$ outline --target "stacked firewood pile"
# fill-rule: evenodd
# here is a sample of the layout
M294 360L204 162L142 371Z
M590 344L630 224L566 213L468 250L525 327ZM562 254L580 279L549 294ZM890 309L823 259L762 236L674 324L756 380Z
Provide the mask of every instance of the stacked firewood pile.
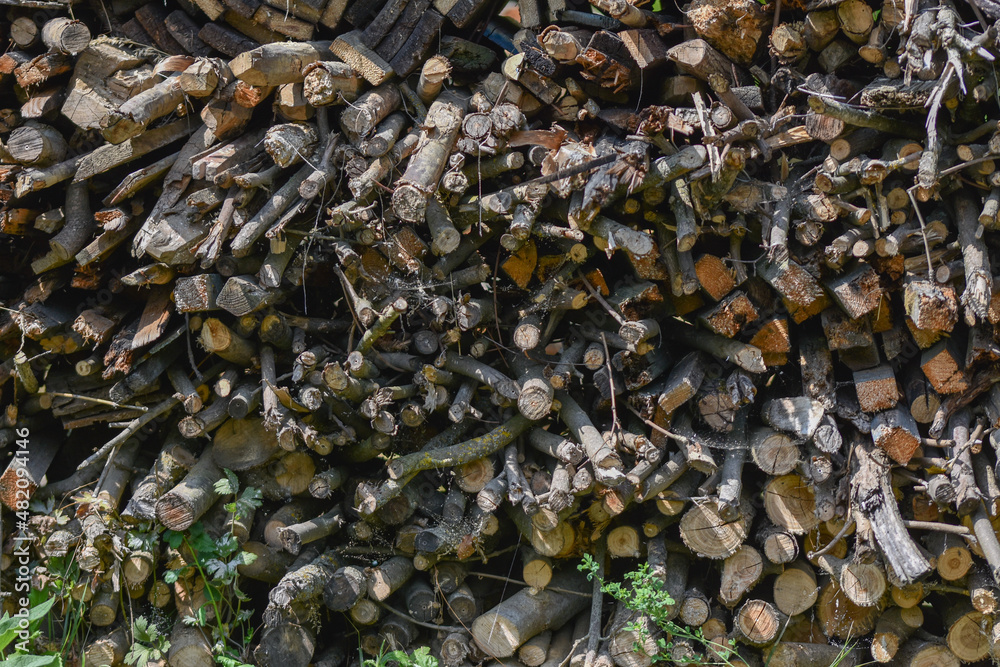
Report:
M660 629L604 597L575 567L588 552L611 581L647 562L675 601L665 614L703 639L666 637L670 660L706 662L745 665L959 664L1000 656L1000 481L1000 277L1000 203L996 4L898 0L760 4L751 0L707 0L640 7L623 0L542 0L194 0L147 4L118 0L89 7L38 1L10 9L1 28L11 44L0 58L0 301L0 442L13 457L0 478L0 502L33 517L3 512L2 593L13 592L19 535L30 538L36 586L51 580L56 562L75 562L81 577L53 618L84 608L90 635L63 657L93 665L122 664L136 614L156 618L172 643L163 659L175 667L210 666L221 648L184 617L221 613L178 535L234 536L249 557L237 570L253 618L223 618L243 661L285 666L353 664L385 647L428 647L443 665L648 666ZM233 485L261 493L261 506L234 517Z

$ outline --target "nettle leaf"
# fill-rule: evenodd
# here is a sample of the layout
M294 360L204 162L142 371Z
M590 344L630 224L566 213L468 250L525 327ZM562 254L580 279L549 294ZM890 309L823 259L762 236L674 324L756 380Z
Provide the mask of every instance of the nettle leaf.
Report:
M247 487L242 493L235 503L234 514L240 518L248 516L256 509L262 506L262 491L253 487Z
M231 533L227 533L221 537L215 545L215 549L218 554L223 557L227 557L236 551L239 547L238 539Z
M191 526L187 540L190 547L200 555L205 556L210 556L216 554L218 549L216 542L211 536L206 533L202 524L199 521Z
M231 470L223 468L226 477L215 482L214 486L214 490L221 495L237 494L239 486L237 477Z
M412 664L408 655L403 651L397 650L385 654L382 661L383 665L387 661L397 661L401 667L410 667Z
M250 601L251 598L245 593L234 583L233 592L237 599L243 602Z
M134 638L138 641L146 643L152 643L154 634L150 632L150 625L148 620L143 615L135 618L132 629ZM155 634L155 626L153 629Z
M235 659L225 655L216 655L215 658L217 664L222 665L222 667L254 667L242 662L241 660Z
M412 663L418 667L438 667L438 661L435 657L431 656L429 647L424 646L415 650L412 655Z
M204 567L207 573L214 579L223 579L228 575L229 571L226 563L217 559L210 559L204 563Z
M217 602L222 600L222 595L220 590L218 587L211 584L206 584L204 589L204 593L206 598L209 602Z
M180 571L178 570L169 570L164 572L163 579L165 583L170 584L175 583L178 579Z
M29 510L35 513L51 515L55 509L55 497L50 497L43 501L36 498L31 500L29 504Z
M152 657L153 650L140 644L133 644L130 650L125 657L125 662L136 667L144 667L149 662L156 659Z
M256 561L258 557L257 554L245 551L243 551L238 554L237 558L240 560L241 564L246 566L250 565Z
M165 530L163 537L169 546L175 549L179 548L181 545L184 537L183 533L170 530Z

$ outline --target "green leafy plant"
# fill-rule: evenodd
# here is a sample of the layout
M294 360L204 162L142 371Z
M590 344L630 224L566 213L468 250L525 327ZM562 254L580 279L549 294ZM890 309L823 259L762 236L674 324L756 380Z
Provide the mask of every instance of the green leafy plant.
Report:
M164 659L171 644L155 625L143 616L139 616L134 621L132 626L133 638L133 643L125 658L126 663L135 667L144 667L149 663Z
M238 566L252 564L257 555L242 550L233 529L237 521L248 516L263 503L260 490L250 487L241 490L236 475L226 468L225 478L215 483L215 490L222 495L231 495L235 498L224 506L233 516L229 531L218 538L209 535L199 521L183 532L166 530L163 535L164 542L176 549L184 548L192 557L190 566L164 572L163 581L172 584L197 572L205 584L204 593L211 606L211 619L205 607L198 609L194 616L189 616L182 619L185 624L205 628L214 643L213 652L217 663L227 667L242 667L253 637L253 629L248 623L254 612L241 606L250 598L238 588ZM139 544L144 536L136 534L133 538Z
M693 630L670 620L668 612L675 602L665 589L661 580L650 571L648 563L642 563L637 570L624 574L625 583L601 580L601 591L629 609L647 617L664 633L664 637L656 637L657 654L651 655L644 649L651 637L646 625L641 622L631 623L625 628L638 634L641 640L634 644L634 650L650 657L654 661L674 661L686 664L732 666L730 658L738 658L733 641L723 644L707 639L699 628ZM670 654L676 640L684 640L706 648L706 656L676 659ZM583 560L578 567L591 581L600 571L599 564L588 554L584 554Z
M404 651L399 650L384 652L384 644L378 655L372 659L366 659L362 662L363 667L388 667L393 664L403 667L438 667L438 660L430 654L430 648L426 646L418 648L408 654Z
M51 613L44 615L45 635L51 638L60 638L60 655L67 655L78 647L80 636L86 627L87 608L84 599L76 600L71 593L80 586L83 577L74 555L62 557L50 557L45 564L36 566L34 570L34 578L41 583L39 588L32 589L28 595L32 607L46 604L55 605L61 603L57 608L62 610L61 614Z
M61 654L55 651L40 655L32 648L32 641L40 635L39 626L43 620L57 601L57 597L49 597L42 601L32 603L28 610L27 619L27 635L20 634L22 617L13 617L6 613L0 618L0 656L4 655L13 642L15 650L0 661L6 667L59 667L63 664Z

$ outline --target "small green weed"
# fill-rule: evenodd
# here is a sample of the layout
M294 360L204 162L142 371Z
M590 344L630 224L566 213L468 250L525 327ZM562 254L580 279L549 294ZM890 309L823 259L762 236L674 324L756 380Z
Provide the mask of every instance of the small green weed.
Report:
M366 659L362 662L363 667L388 667L393 664L399 667L438 667L438 661L434 656L430 655L430 648L426 646L415 649L412 653L408 654L404 651L399 650L388 652L384 652L384 645L382 650L374 659Z
M165 571L163 581L171 584L196 572L205 583L204 593L211 606L211 619L205 607L198 609L195 615L182 619L186 624L205 628L214 644L213 651L217 663L227 667L243 667L247 658L254 631L248 623L254 612L241 606L250 598L239 589L237 567L254 563L256 555L241 550L231 524L229 532L217 539L208 534L201 523L197 522L184 532L166 530L163 535L164 542L176 549L185 548L193 555L192 564L180 569ZM224 470L226 477L215 484L215 490L221 494L234 496L234 500L225 505L225 509L233 514L234 522L247 516L262 504L261 490L250 487L241 491L235 474L229 470ZM143 539L137 535L136 540Z
M33 642L40 634L39 626L58 599L54 596L40 601L35 595L28 610L27 627L22 627L22 617L13 617L6 613L0 619L0 656L14 643L14 652L1 659L4 667L62 667L62 655L54 651L40 655L33 650Z
M601 581L601 591L629 609L648 617L666 636L656 638L657 654L648 656L654 661L672 661L671 651L675 640L685 640L704 647L708 657L698 657L686 660L685 664L731 666L730 658L738 657L732 641L727 644L721 644L708 640L699 628L695 629L679 625L668 618L668 610L675 602L664 588L662 581L651 572L647 563L642 563L637 570L624 574L627 583ZM628 630L639 633L640 641L633 646L637 652L646 653L643 647L649 638L648 632L642 622L630 624ZM591 580L597 575L600 565L588 554L584 554L583 561L578 567Z
M150 623L145 617L139 616L133 622L132 629L134 642L130 650L125 657L126 663L135 667L145 667L148 663L158 661L165 658L170 647L170 643L154 624Z

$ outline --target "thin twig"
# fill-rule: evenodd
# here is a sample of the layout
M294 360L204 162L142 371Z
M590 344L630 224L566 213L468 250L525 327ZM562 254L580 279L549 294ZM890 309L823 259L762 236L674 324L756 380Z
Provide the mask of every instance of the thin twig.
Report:
M965 536L970 535L971 531L966 526L945 523L924 521L903 520L903 525L909 529L934 531Z
M584 285L591 294L608 312L620 325L625 323L626 320L618 313L614 309L594 287L582 272L577 272Z
M589 633L581 637L575 641L571 647L569 652L564 660L560 663L559 663L558 667L566 667L569 663L573 657L577 648L585 641L589 641Z
M483 196L488 196L528 185L545 184L571 177L575 175L584 173L613 162L618 158L617 154L612 154L589 161L583 164L557 171L549 175L523 181L516 186L511 186Z
M642 416L633 406L626 404L627 408L646 425L660 433L670 438L682 443L687 443L690 441L686 437L669 431Z
M113 448L123 443L141 428L161 415L168 412L181 403L176 397L171 397L158 404L142 415L134 420L129 427L125 429L105 444L99 450L79 464L76 469L79 470L94 462L105 458Z
M853 526L855 522L852 517L848 522L847 521L837 535L828 542L828 544L818 551L812 551L806 556L810 561L829 552L838 541L845 537Z
M415 625L435 630L440 630L448 632L464 632L465 628L458 626L452 626L432 624L419 621L413 618L408 614L402 612L394 608L379 600L374 600L377 605L393 614L408 620Z
M918 219L920 225L921 235L927 260L928 271L929 275L933 273L933 265L926 233L926 228L924 219L921 213L913 193L913 191L919 186L915 185L906 190L907 193ZM943 177L943 173L938 176Z
M75 399L87 401L105 405L118 409L127 409L136 410L144 413L150 410L148 406L120 404L110 400L63 392L44 391L46 392L40 392L50 396Z

